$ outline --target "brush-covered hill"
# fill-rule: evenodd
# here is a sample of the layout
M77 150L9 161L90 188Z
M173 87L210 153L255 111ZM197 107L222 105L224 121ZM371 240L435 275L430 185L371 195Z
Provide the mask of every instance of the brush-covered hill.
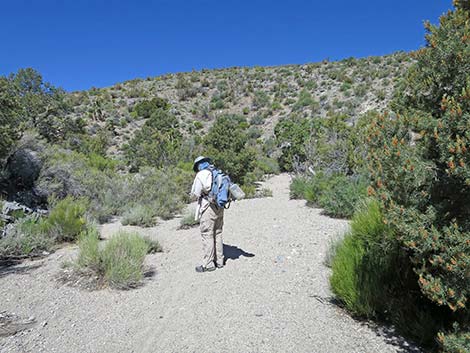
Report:
M136 103L158 97L166 99L171 105L170 112L178 118L180 128L187 134L205 134L218 116L233 114L245 116L250 124L260 130L262 136L267 137L272 135L276 124L281 117L288 117L293 113L307 117L323 117L332 112L347 115L352 122L362 114L371 110L382 110L387 104L397 83L412 62L408 53L399 52L390 55L371 57L360 59L351 58L335 62L325 61L317 63L271 67L237 67L215 70L205 70L159 76L154 78L136 79L117 84L110 87L70 93L73 104L73 114L85 120L90 132L94 132L103 127L113 132L112 146L109 151L113 154L118 154L123 144L129 141L135 132L143 126L145 120L134 111Z
M0 79L0 200L16 201L33 209L39 207L50 208L52 199L83 198L88 201L87 214L102 222L113 216L124 216L130 223L152 225L157 217L168 218L178 212L187 201L188 187L192 177L191 162L197 155L206 154L253 198L263 194L256 184L265 174L312 169L354 174L361 164L359 147L364 145L356 136L364 135L363 131L355 129L356 122L369 111L380 111L387 106L398 83L412 62L410 54L401 52L385 56L288 66L241 68L237 67L217 70L205 70L127 81L110 87L69 93L44 82L40 73L28 68ZM0 221L0 226L17 222L7 214Z

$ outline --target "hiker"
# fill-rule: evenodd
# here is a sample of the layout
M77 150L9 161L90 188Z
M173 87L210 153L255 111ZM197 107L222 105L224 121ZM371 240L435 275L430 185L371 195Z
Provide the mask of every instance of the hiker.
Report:
M202 272L211 271L224 266L224 258L223 249L222 232L224 217L224 207L221 207L216 204L209 201L208 196L212 186L211 159L199 155L194 162L193 169L196 174L191 191L191 195L197 199L198 203L195 216L196 220L200 220L200 226L203 248L203 263L195 268L196 272Z

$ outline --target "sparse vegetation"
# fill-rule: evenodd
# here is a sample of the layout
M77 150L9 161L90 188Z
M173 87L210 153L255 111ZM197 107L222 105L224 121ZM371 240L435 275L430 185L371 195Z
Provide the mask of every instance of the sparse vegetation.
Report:
M181 219L180 224L180 229L187 229L198 226L199 225L199 221L195 219L195 210L190 209L192 210L187 210L186 212Z
M348 218L352 216L354 212L357 203L366 196L366 192L367 182L359 177L350 177L340 174L329 175L321 172L311 177L298 177L293 179L291 186L291 197L305 199L310 204L324 209L325 214L335 217L343 217Z
M90 229L81 235L79 242L79 253L77 264L80 268L92 271L102 278L109 285L114 288L123 289L131 288L137 286L143 278L144 270L144 261L146 254L150 251L160 251L159 244L146 239L136 233L130 233L121 231L114 235L105 244L101 250L97 233L95 229Z
M54 245L54 239L46 232L43 221L28 217L26 217L16 222L14 226L7 233L4 237L0 238L0 259L4 259L28 257L41 256L44 252L48 252Z

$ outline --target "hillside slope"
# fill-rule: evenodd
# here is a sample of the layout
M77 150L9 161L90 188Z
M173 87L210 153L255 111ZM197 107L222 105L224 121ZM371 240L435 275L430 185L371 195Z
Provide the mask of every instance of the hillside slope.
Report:
M265 137L272 135L275 125L280 118L295 113L303 116L320 117L330 112L345 114L352 120L370 110L382 110L387 104L397 83L411 63L410 55L400 52L386 56L357 59L351 58L336 62L325 61L318 63L272 67L262 67L244 68L238 67L216 70L207 70L165 75L153 78L131 80L106 88L71 93L74 115L84 117L91 133L103 126L114 133L112 152L119 152L121 146L130 140L136 130L142 127L144 122L133 112L133 106L138 102L155 97L168 99L172 107L170 111L179 118L181 128L189 134L197 133L201 134L209 128L216 117L225 114L238 114L246 116L251 125L258 126Z

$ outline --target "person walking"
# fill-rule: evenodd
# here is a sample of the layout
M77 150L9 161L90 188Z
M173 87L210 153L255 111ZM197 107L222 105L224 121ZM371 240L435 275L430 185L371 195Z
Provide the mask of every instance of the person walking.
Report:
M224 207L220 207L216 204L209 201L208 196L212 186L212 181L211 162L210 158L199 156L194 161L193 169L196 174L192 187L191 194L197 201L197 205L195 219L200 221L200 229L202 241L203 255L202 264L195 268L196 272L204 272L211 271L224 266L224 259L222 234L224 219Z

